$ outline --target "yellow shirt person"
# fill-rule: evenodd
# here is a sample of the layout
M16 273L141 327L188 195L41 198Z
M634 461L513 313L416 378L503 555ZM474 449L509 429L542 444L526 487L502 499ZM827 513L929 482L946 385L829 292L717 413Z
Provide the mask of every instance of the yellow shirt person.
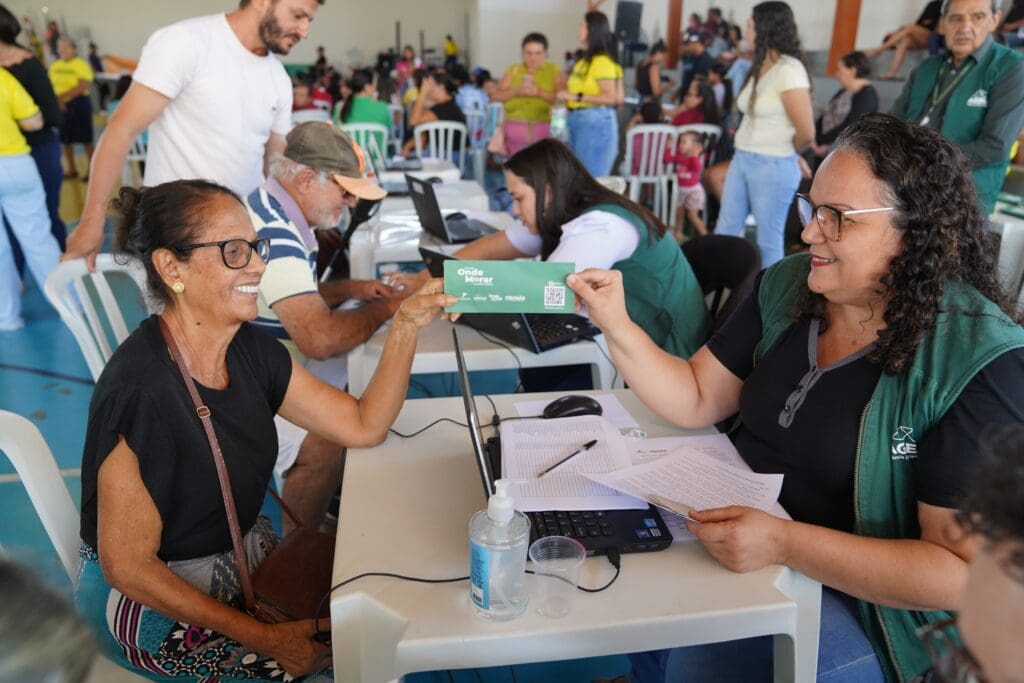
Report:
M18 124L19 120L27 119L38 113L39 108L32 98L16 78L5 69L0 68L0 155L5 157L30 153L30 148Z
M78 86L81 81L92 82L94 78L93 71L87 62L79 57L75 56L70 59L61 59L54 61L49 68L48 73L50 80L59 99L66 101L63 96Z

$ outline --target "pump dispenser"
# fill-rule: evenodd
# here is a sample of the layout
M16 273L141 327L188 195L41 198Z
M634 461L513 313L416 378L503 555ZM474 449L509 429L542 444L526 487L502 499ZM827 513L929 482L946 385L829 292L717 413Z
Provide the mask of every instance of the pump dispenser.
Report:
M487 509L475 513L470 524L470 547L471 551L470 594L472 604L481 616L498 620L512 619L524 612L528 600L525 571L530 527L527 517L514 509L514 501L510 494L512 480L500 479L494 482L495 493L489 497Z

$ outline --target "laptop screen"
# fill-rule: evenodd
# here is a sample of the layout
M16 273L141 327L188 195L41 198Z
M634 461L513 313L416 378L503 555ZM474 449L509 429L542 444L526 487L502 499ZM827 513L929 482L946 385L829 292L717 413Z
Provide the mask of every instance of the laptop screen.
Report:
M452 331L460 384L466 416L474 452L477 462L486 498L490 497L494 491L492 474L484 445L480 424L465 362L464 356L457 329L453 326Z
M424 230L446 242L451 242L445 226L443 217L433 187L430 183L406 174L406 180L411 198L420 223Z

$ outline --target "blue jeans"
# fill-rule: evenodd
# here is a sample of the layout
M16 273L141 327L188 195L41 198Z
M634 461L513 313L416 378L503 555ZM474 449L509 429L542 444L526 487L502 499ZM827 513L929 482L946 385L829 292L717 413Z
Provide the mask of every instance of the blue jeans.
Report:
M60 193L64 172L61 164L62 147L58 137L54 134L49 141L32 148L31 152L44 186L47 207L51 222L51 232L57 241L62 253L66 247L66 228L59 214ZM10 240L16 266L19 273L23 275L25 266L23 253L11 229L9 221L5 218L3 222L7 235Z
M1012 32L1007 32L1003 34L1006 46L1012 48L1024 47L1024 38L1016 31Z
M618 122L615 110L611 107L597 106L570 111L568 118L569 145L574 153L592 176L597 177L609 175L618 152Z
M781 259L784 254L784 236L787 216L801 177L796 155L776 157L736 149L728 170L724 186L720 211L715 234L743 236L747 216L753 213L757 228L757 242L761 252L762 268L766 268Z
M768 636L735 641L640 653L631 655L632 671L629 678L635 683L677 683L689 680L706 680L718 683L771 681L773 677L773 638ZM831 683L882 683L885 679L877 657L860 623L856 600L840 592L824 587L822 592L819 648L816 680Z
M35 163L28 153L10 156L0 156L0 208L22 248L28 266L41 290L48 274L57 266L61 250L52 234L43 185ZM0 329L10 329L22 325L20 279L13 258L11 247L6 231L0 229Z

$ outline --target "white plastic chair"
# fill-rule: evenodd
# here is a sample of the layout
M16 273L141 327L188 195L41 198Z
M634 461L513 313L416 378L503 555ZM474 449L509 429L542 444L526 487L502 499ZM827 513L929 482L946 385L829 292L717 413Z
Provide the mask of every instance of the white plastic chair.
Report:
M401 154L402 146L405 135L405 108L402 104L394 103L390 103L388 107L393 122L392 129L391 141L394 148L392 153L395 155Z
M130 335L119 302L111 287L111 280L130 278L139 294L139 299L146 311L155 312L157 307L145 298L144 274L139 268L116 263L111 254L101 254L97 256L95 272L89 272L83 259L61 262L48 276L44 287L45 295L72 333L82 352L93 378L97 380L114 349Z
M997 271L1000 282L1007 293L1011 298L1015 298L1019 292L1023 295L1022 284L1024 277L1024 223L1012 221L992 220L990 223L992 231L1000 234L1000 241L997 262Z
M705 152L704 157L705 167L706 169L713 157L713 153L722 137L722 128L714 124L687 124L676 127L677 136L687 132L695 132L705 136ZM677 202L679 188L678 181L673 181L670 204L674 207ZM706 225L708 221L707 204L703 211L703 219ZM747 221L748 226L753 227L752 216Z
M469 110L464 112L469 138L469 153L473 159L473 175L477 183L483 186L487 152L486 147L490 137L487 131L488 115L484 110ZM463 161L463 169L466 163Z
M427 156L455 162L464 172L467 144L468 130L466 125L456 121L434 121L417 125L414 130L414 136L417 154L421 159ZM425 148L422 139L424 135L427 139ZM455 144L458 137L458 145Z
M142 134L134 141L125 158L122 174L122 185L135 186L134 169L136 165L146 162L147 152L147 146L145 134ZM141 186L143 174L139 165L139 183Z
M385 170L386 151L388 148L390 131L385 125L374 123L346 123L341 126L342 130L366 152L372 165L378 176Z
M673 222L673 208L675 175L671 164L665 161L666 152L674 149L676 142L676 127L664 124L640 124L627 131L625 143L625 159L623 163L622 173L629 185L629 196L632 201L640 202L642 187L651 186L654 190L654 212L660 220L669 225Z
M604 176L596 178L598 183L618 194L625 194L628 188L628 184L625 178L618 176Z
M305 122L312 121L331 121L331 112L322 109L314 108L292 112L291 121L293 127Z
M25 417L6 411L0 411L0 451L4 452L21 480L37 514L69 577L73 581L78 568L79 528L80 519L78 510L70 495L51 452L38 428ZM146 679L117 665L100 655L96 659L90 674L86 679L87 683L129 683Z

